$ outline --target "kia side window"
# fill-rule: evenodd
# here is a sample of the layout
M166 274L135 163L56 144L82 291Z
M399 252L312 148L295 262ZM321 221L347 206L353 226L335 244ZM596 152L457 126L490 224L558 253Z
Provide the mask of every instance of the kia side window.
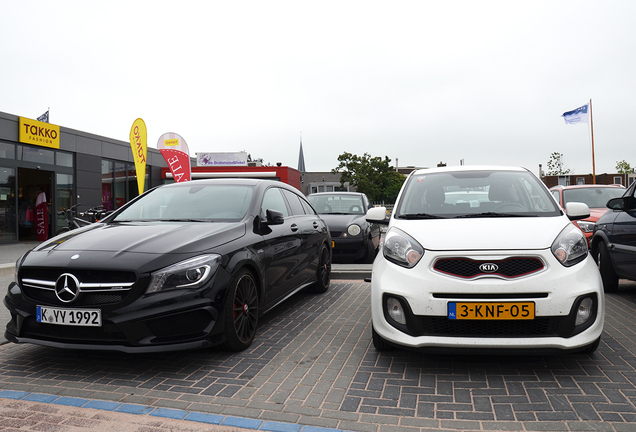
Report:
M288 217L289 213L283 197L281 193L281 189L275 187L267 190L264 196L263 201L261 208L261 217L266 221L266 210L274 210L278 211L282 213L284 217Z

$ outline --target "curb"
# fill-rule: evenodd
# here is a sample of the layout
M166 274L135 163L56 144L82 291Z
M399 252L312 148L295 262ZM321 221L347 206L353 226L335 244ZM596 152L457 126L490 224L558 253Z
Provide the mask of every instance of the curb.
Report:
M298 424L254 419L169 408L165 408L110 401L96 400L73 397L27 392L23 391L1 390L0 399L8 399L51 404L79 408L88 408L113 412L113 413L132 414L143 416L158 417L175 420L181 420L188 421L194 424L199 423L273 432L346 432L340 429L306 426Z

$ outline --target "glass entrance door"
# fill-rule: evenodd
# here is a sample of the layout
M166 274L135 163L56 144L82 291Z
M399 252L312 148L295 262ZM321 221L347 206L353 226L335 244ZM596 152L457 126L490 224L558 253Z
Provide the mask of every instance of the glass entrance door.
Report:
M18 168L18 182L17 186L18 202L18 240L23 241L41 241L42 237L38 238L38 232L42 232L41 228L45 223L49 239L52 235L51 218L52 180L53 172L38 169ZM40 221L37 216L36 207L38 200L43 198L46 200L47 214L46 220Z

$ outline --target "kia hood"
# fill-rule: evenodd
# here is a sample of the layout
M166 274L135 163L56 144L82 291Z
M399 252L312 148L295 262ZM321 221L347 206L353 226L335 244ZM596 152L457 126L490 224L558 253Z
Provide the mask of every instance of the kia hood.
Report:
M571 222L564 215L555 217L518 217L434 219L416 220L392 219L390 227L398 228L417 240L425 249L441 251L448 250L537 250L550 248L552 244L559 234Z

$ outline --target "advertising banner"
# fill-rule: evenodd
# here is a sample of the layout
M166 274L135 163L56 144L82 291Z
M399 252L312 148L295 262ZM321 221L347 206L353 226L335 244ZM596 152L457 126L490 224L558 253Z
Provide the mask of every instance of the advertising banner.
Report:
M58 149L60 148L60 130L59 126L22 117L19 117L19 141L23 143Z
M196 153L197 157L197 166L248 166L248 154L245 152L221 152L209 153Z
M46 196L44 192L42 192L36 197L35 217L36 235L38 241L43 241L48 239L48 210Z
M179 135L175 133L165 133L158 140L157 146L167 163L176 182L183 182L191 180L191 168L189 150L186 141Z
M145 123L141 118L137 118L134 122L131 128L130 135L130 141L134 159L139 193L141 195L144 190L147 152L147 132Z

